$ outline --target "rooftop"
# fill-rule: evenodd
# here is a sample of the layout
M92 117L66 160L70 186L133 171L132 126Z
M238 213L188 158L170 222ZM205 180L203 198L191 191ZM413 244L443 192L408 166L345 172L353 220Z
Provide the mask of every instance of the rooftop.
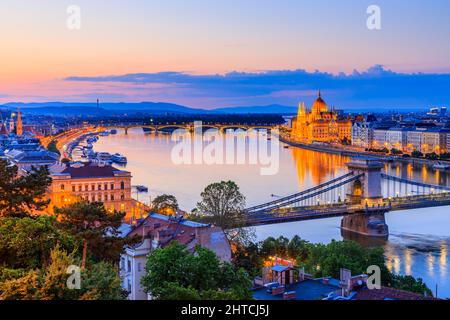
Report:
M96 178L113 177L120 173L131 174L126 171L120 170L110 165L101 165L89 163L84 165L78 166L69 166L56 175L70 175L70 177L74 179L91 178Z
M430 297L426 297L419 294L393 288L383 287L377 290L370 290L366 287L357 291L354 300L437 300L436 298Z
M322 279L310 279L302 282L289 285L286 288L286 292L292 291L296 291L296 296L295 300L321 300L328 296L328 294L335 291L340 288L332 281L328 284L323 283ZM257 300L283 300L283 295L273 295L267 292L267 288L262 288L253 291L253 298Z

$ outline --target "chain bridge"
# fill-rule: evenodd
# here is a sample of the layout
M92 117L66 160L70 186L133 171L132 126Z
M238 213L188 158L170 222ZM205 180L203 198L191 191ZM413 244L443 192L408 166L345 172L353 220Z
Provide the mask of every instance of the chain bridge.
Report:
M378 159L370 158L356 158L347 164L348 173L306 190L265 203L245 209L248 225L255 225L279 223L294 221L318 219L339 216L343 216L341 223L341 229L369 236L388 237L388 227L385 220L385 213L389 211L408 209L450 205L450 187L446 186L428 184L385 174L382 171L383 165Z

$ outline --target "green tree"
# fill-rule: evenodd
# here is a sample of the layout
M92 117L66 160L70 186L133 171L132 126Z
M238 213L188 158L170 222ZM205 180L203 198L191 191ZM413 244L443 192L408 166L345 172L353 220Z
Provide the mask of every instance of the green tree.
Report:
M196 213L200 216L203 221L208 223L212 223L222 228L231 242L240 242L244 243L249 241L254 237L253 230L246 227L247 218L244 211L245 205L245 197L240 191L236 183L232 181L209 184L201 194L201 201L197 203Z
M48 205L50 201L45 197L47 188L50 186L51 182L49 175L48 168L44 166L37 168L33 167L28 174L19 174L17 166L10 166L6 160L0 160L0 216L21 217L31 216L35 210L44 210Z
M88 250L88 246L90 246L90 256L97 260L105 260L113 262L117 262L125 244L136 241L136 239L121 238L118 230L126 213L118 212L108 213L102 203L97 202L91 203L84 200L61 208L55 208L55 213L60 222L59 224L61 228L70 234L77 240L82 243L83 250L82 253L82 268L85 268Z
M359 274L366 273L369 266L374 265L379 266L382 272L382 279L389 279L389 273L385 265L382 248L364 248L355 242L351 241L333 241L328 244L318 244L310 245L308 257L305 262L305 267L307 271L318 277L331 276L335 278L339 278L339 273L341 268L346 268L350 270L355 274Z
M433 153L429 153L425 155L426 158L432 160L437 160L439 159L439 155L434 152Z
M247 299L251 298L250 286L251 282L246 272L241 269L236 270L228 263L219 260L215 253L206 248L198 247L195 250L195 254L190 253L186 247L174 241L167 247L153 251L147 258L146 269L146 275L141 279L141 283L145 289L146 292L151 293L154 298L163 300L174 299Z
M67 273L68 267L72 265L77 265L79 261L76 257L75 252L68 254L57 246L51 251L50 258L51 263L47 266L41 269L31 270L21 277L0 282L0 299L9 300L103 300L117 300L124 299L124 293L120 285L120 279L117 272L112 265L104 262L90 265L81 272L81 289L69 289L67 285L67 281L70 274Z
M394 155L400 155L404 153L402 151L395 148L393 148L392 150L391 148L391 153Z
M421 278L415 279L414 277L407 275L406 276L393 274L391 277L391 282L389 286L399 289L416 293L421 294L425 294L429 296L433 296L432 292L426 285Z
M48 258L52 249L58 244L63 248L69 251L74 250L74 239L68 234L57 228L57 222L55 217L45 216L40 216L35 219L29 218L22 218L6 217L0 218L0 260L3 265L13 269L20 268L32 269L40 267L48 263Z
M180 209L179 208L179 207L176 197L172 195L162 194L164 195L157 196L152 202L152 210L153 210L158 213L163 214L173 214Z
M423 157L423 153L419 151L416 150L412 152L411 155L413 157L419 158Z

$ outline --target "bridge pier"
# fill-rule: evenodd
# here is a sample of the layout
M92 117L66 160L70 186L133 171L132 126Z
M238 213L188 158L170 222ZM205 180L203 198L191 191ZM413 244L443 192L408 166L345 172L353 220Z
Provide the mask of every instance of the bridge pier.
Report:
M389 233L389 229L385 219L385 211L380 210L380 212L376 213L372 213L368 214L367 212L356 213L343 217L341 221L341 230L365 236L373 237L377 237L388 238Z
M344 217L341 222L341 229L346 231L353 232L366 236L384 237L388 237L389 230L385 220L385 208L382 194L381 173L383 166L382 162L368 158L352 160L347 165L348 169L356 175L362 175L359 179L349 185L347 191L347 198L349 202L355 205L361 205L362 211Z

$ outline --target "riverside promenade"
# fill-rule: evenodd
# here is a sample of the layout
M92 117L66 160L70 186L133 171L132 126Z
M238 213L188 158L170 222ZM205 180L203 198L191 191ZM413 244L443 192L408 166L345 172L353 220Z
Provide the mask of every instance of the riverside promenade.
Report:
M433 160L422 158L404 157L400 156L386 155L380 153L370 152L363 150L352 150L345 146L339 146L325 145L313 144L305 143L291 139L289 135L285 134L280 134L278 139L282 142L291 146L313 151L350 157L357 157L366 156L376 158L382 161L395 161L399 162L423 165L433 166L434 164L441 163L450 164L450 161L440 160Z

